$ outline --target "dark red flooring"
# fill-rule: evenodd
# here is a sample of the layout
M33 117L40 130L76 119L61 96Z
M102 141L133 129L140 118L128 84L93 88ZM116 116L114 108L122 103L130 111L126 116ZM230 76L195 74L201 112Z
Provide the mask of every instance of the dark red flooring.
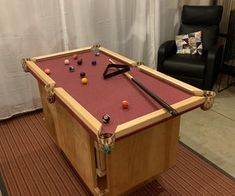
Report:
M0 122L0 174L2 177L9 195L20 195L24 196L33 195L59 195L63 196L90 195L86 188L80 180L76 173L55 145L48 134L43 119L43 114L40 112L36 112L5 121ZM155 180L134 191L131 195L172 195L174 196L181 195L185 196L190 195L216 195L235 196L235 182L220 171L192 152L181 144L179 144L177 159L177 163L173 168L162 174L158 180Z

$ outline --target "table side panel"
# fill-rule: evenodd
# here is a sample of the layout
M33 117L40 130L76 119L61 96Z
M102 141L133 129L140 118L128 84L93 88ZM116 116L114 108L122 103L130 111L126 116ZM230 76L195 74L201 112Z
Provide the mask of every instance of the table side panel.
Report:
M43 108L43 112L45 119L47 129L49 132L55 143L58 144L56 129L57 123L56 125L57 119L56 107L55 104L49 104L47 100L47 94L43 85L39 82L38 81L38 85L40 93L41 100Z
M61 149L78 173L79 175L92 192L95 193L94 190L96 186L97 188L95 165L95 154L94 141L87 131L80 125L76 119L72 117L70 113L60 104L56 102L56 108L58 116L57 120L58 128L56 131L58 140L58 144Z
M174 165L176 161L176 155L178 138L179 134L180 116L177 117L166 122L159 124L149 128L142 132L137 133L116 142L113 151L110 155L107 155L107 171L110 193L110 195L118 195L123 192L124 192L153 177L156 176L165 171Z

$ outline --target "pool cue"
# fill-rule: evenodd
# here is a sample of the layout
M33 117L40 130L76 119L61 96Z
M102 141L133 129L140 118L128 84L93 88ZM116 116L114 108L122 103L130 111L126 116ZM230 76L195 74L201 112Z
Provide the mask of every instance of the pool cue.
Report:
M144 85L128 73L126 72L124 73L123 73L129 80L133 82L146 93L152 98L156 101L163 107L173 116L177 116L178 114L178 112L162 99L157 95L144 86ZM111 59L108 60L113 64L117 64Z

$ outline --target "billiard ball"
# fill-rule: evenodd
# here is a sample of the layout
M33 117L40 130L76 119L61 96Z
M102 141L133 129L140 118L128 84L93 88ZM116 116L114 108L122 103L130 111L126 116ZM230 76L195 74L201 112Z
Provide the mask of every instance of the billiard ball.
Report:
M110 116L107 114L105 114L102 119L105 124L109 123L110 120Z
M86 73L84 72L80 72L80 77L82 78L86 76Z
M70 72L74 72L75 71L75 67L73 66L69 66L69 70Z
M48 75L51 73L50 69L47 68L43 71Z
M129 105L127 101L125 100L123 100L122 103L122 108L124 109L128 109Z
M96 61L94 59L92 62L92 65L96 65Z
M81 83L85 85L88 83L88 79L85 77L84 76L81 80Z
M73 54L73 58L75 61L78 57L78 55L77 54Z
M77 62L78 65L81 65L83 61L80 57Z
M97 52L96 51L95 56L99 56L100 54L101 53Z
M65 65L68 65L70 63L68 59L65 59L64 62Z

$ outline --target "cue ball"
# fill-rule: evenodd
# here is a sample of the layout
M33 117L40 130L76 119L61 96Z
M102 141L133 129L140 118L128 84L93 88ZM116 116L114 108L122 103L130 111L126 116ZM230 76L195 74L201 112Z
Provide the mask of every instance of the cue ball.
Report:
M82 78L86 76L86 73L84 72L80 72L80 77Z
M105 124L109 123L110 120L110 116L107 114L105 114L102 119Z
M85 77L84 76L81 80L81 83L85 85L88 83L88 79Z
M94 59L92 62L92 65L96 65L96 61Z
M82 59L80 59L82 58L78 59L77 64L80 65L82 64Z
M123 101L122 102L122 108L124 109L128 109L129 105L127 101L125 100Z
M96 51L95 56L99 56L100 54L101 53L97 52Z
M70 72L74 72L75 71L75 67L74 66L70 66L69 69Z
M67 59L65 59L64 62L65 65L68 65L69 64L69 60Z
M48 75L52 72L49 71L51 70L47 68L43 71Z
M75 55L74 53L73 58L75 61L78 57L78 55L76 54Z

